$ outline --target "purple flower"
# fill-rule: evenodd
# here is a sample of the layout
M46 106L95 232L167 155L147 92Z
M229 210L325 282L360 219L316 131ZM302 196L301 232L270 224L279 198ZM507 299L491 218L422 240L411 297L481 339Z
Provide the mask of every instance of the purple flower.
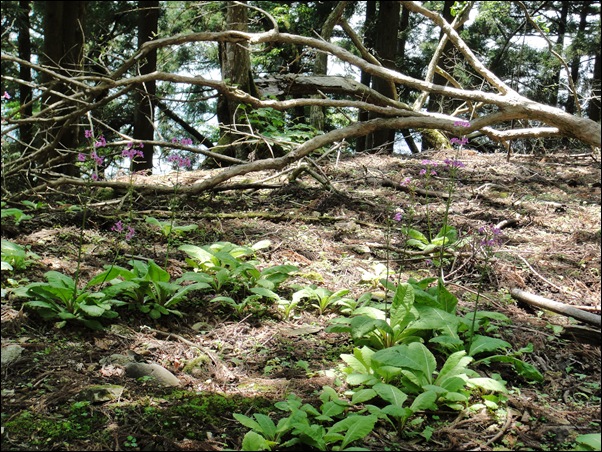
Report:
M427 170L423 168L423 169L420 170L419 175L422 176L426 175Z
M94 147L105 147L107 143L106 140L103 135L101 135L98 141L94 143Z
M129 241L135 234L135 229L131 226L128 225L128 230L125 236L126 241Z
M438 165L438 162L426 159L424 160L422 160L421 164L427 166L433 166L433 167Z
M467 144L469 142L468 138L464 137L460 138L454 137L449 141L453 144L456 144L460 146Z
M191 162L190 158L186 158L178 155L176 154L172 154L166 159L170 162L174 163L178 168L189 167L191 166Z
M99 177L97 173L92 173L91 178L92 180L97 181L99 180Z
M454 126L459 127L470 127L470 122L464 120L454 121Z
M83 162L86 160L86 155L83 153L79 153L77 159L78 157L78 161Z
M501 234L502 234L500 229L494 226L489 225L485 225L478 229L479 233L485 237L480 241L481 246L486 247L493 247L501 243Z
M114 223L116 224L110 229L113 231L118 232L122 232L123 230L123 224L121 220L117 221L119 222Z
M87 129L84 132L85 138L92 138L93 136L92 131Z
M411 181L412 181L411 177L405 177L400 183L400 185L405 187L406 186L410 185Z
M400 222L402 219L402 213L400 212L396 212L393 217L393 218L396 222Z
M444 162L448 167L453 168L461 168L465 167L465 164L462 162L458 160L454 159L445 159Z
M4 91L4 95L3 93L2 98L7 100L11 99L11 95L6 91Z

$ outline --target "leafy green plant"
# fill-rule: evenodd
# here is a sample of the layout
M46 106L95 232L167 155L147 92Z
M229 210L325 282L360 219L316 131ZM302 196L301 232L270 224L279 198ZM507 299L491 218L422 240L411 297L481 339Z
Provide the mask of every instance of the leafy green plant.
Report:
M49 320L58 319L56 327L64 327L67 321L77 321L92 329L99 330L103 328L98 318L117 318L119 314L111 309L115 306L121 306L126 303L114 299L111 293L99 292L93 292L86 289L79 290L74 279L67 275L54 271L50 271L44 274L48 282L35 282L15 291L16 296L32 297L32 301L25 302L24 306L35 309L42 318Z
M601 450L601 433L595 433L593 434L586 434L577 436L575 440L578 444L573 450L578 451L597 451Z
M326 288L313 285L302 288L293 293L292 300L293 303L299 303L301 300L306 299L310 302L313 307L317 308L320 315L322 315L330 307L337 304L341 304L345 302L344 296L349 293L349 289L343 289L333 292Z
M27 200L21 201L21 205L22 204L26 207L31 210L39 210L47 206L47 204L41 201L35 202Z
M171 220L167 221L161 221L153 217L145 216L145 221L149 224L158 228L165 237L168 237L172 234L176 236L180 236L184 234L183 233L192 231L197 229L198 225L194 224L186 225L179 226L174 224Z
M192 258L186 260L196 271L184 273L180 279L195 282L207 283L219 295L211 301L221 302L232 307L239 315L250 305L255 304L264 298L281 301L280 297L275 291L285 280L299 269L293 265L281 265L258 269L259 261L250 258L255 256L256 251L270 245L269 241L261 241L250 247L236 245L229 242L219 242L201 247L190 245L183 245L179 248Z
M1 239L1 266L2 271L22 270L26 268L37 259L39 259L38 255L30 251L19 245L4 239Z
M411 246L427 253L444 248L448 248L457 249L462 247L468 242L464 239L458 239L458 234L456 229L448 225L443 225L435 237L429 240L428 237L416 229L408 227L403 227L403 233L409 237L406 242L408 246Z
M176 305L186 299L190 291L211 288L206 281L200 281L184 286L180 284L185 280L181 278L172 283L169 273L160 267L152 259L147 263L135 260L128 261L132 268L131 270L115 265L105 266L105 271L96 276L88 284L92 286L108 282L112 285L103 291L109 293L114 297L126 299L133 306L142 312L148 314L152 319L157 319L164 315L174 314L181 316L180 312L174 309Z
M475 371L467 366L474 360L462 350L451 354L438 371L435 357L423 343L414 343L398 345L374 352L367 347L355 348L352 354L345 354L340 356L347 365L342 370L347 376L347 383L353 386L372 387L381 383L397 382L397 387L405 394L412 394L423 397L419 404L422 408L427 400L430 404L445 405L453 409L463 409L468 402L471 394L478 389L497 392L506 392L505 386L502 382L489 378L483 378ZM398 411L404 400L398 397L396 412L400 414L400 419L404 422L411 413ZM387 387L387 393L396 392ZM432 392L434 395L421 395Z
M5 202L3 202L1 211L0 209L0 214L2 219L10 217L13 217L16 225L18 225L21 221L28 220L32 218L32 216L24 213L21 209L17 208L4 208Z
M253 429L244 436L242 450L269 450L275 447L286 448L302 444L322 451L329 450L344 450L353 442L363 438L372 432L378 419L377 415L349 413L351 404L343 399L339 398L335 390L330 387L326 386L320 395L321 405L317 408L309 404L303 404L300 398L292 394L284 401L274 404L278 409L290 413L287 417L280 419L277 425L267 416L254 414L255 420L239 413L233 416L245 426Z

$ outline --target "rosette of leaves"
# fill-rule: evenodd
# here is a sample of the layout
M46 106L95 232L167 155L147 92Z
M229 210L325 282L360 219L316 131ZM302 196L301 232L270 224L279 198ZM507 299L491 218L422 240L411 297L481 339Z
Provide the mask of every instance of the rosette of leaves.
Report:
M104 292L130 303L130 305L154 319L158 319L163 315L174 314L182 317L181 311L175 310L175 306L187 298L189 291L211 288L210 284L204 281L199 281L185 286L181 284L184 280L181 278L172 283L168 272L163 269L151 260L147 263L136 260L129 261L131 270L115 265L105 266L106 270L95 277L89 282L91 286L107 282L111 285L103 290Z
M26 307L35 309L41 317L47 320L58 320L56 327L63 327L69 321L77 321L92 329L99 330L103 329L103 324L97 319L104 318L112 319L118 317L118 313L111 307L124 305L125 303L113 298L111 293L100 291L79 290L74 279L57 271L50 271L44 274L48 282L34 282L14 292L18 295L33 299L23 304Z

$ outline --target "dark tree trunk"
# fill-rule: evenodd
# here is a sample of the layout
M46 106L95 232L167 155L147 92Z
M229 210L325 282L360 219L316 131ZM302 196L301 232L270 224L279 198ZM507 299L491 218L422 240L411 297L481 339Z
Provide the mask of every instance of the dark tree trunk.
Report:
M452 102L448 99L441 96L431 94L429 97L428 107L428 111L435 112L449 113L453 108ZM448 40L441 55L438 65L449 73L453 73L455 46ZM439 134L427 132L422 134L422 150L437 149L442 146L438 139ZM453 22L452 7L455 1L445 0L442 14L444 19L449 23ZM433 80L433 84L446 85L447 81L443 75L435 73ZM444 34L442 30L440 33L440 40ZM461 32L461 27L456 31Z
M580 18L579 27L577 35L578 39L582 39L585 33L588 22L589 7L594 2L590 1L585 1L580 12ZM571 75L574 85L576 86L579 79L579 76L581 61L579 49L575 49L575 54L571 62ZM576 110L575 98L569 90L569 93L565 109L568 113L575 114Z
M52 67L56 67L58 72L71 77L79 75L82 67L83 37L82 33L86 6L86 1L46 1L44 7L43 27L44 31L44 52L40 58L42 63ZM53 171L73 176L79 175L79 171L75 163L75 151L79 143L77 122L72 120L67 122L57 123L47 129L46 141L52 144L49 151L41 157L39 163L43 166L52 166ZM43 105L48 106L64 100L61 95L45 93L42 98ZM53 91L68 96L72 94L68 86L59 82L53 86ZM53 82L48 75L42 72L42 81L48 85ZM60 112L63 116L71 107L67 107Z
M154 140L154 99L156 92L156 81L149 81L137 87L134 100L136 107L134 114L134 139L139 140ZM138 1L138 45L139 49L145 42L152 40L158 31L159 7L159 1L142 1ZM132 163L131 167L134 172L143 171L152 173L154 148L150 145L146 144L142 150L145 156L136 158ZM148 53L145 60L140 67L140 76L156 71L157 63L157 52L155 50Z
M400 4L397 2L381 1L378 3L379 7L376 26L375 50L378 58L383 66L392 69L396 69L396 65L398 34L400 19ZM372 152L383 151L389 153L393 152L395 137L395 130L389 130L385 129L374 132L367 142L371 142L370 148ZM376 77L372 77L372 87L378 92L392 99L397 99L397 94L395 90L395 86L389 81ZM377 115L370 115L371 118Z
M600 49L598 46L595 56L594 68L593 72L592 83L591 99L590 99L587 111L589 119L600 122L601 118L601 66Z
M368 49L372 49L374 45L376 10L376 2L372 1L368 1L366 4L365 27L363 44ZM356 138L356 152L362 152L372 147L372 142L371 135L367 135ZM372 78L371 74L362 70L360 78L361 83L366 86L370 86ZM361 110L358 115L358 121L363 122L369 119L369 114L366 110Z
M19 58L26 61L31 61L30 19L29 21L30 5L30 0L21 0L19 3L19 9L18 27L19 31L18 42L18 48ZM26 118L32 116L33 111L32 94L32 88L26 84L19 84L19 101L22 106L20 112L21 118ZM31 144L33 137L33 129L31 124L21 124L19 127L19 133L20 139L24 144L24 151L27 145ZM21 65L19 69L19 78L27 83L32 81L31 70L27 65Z

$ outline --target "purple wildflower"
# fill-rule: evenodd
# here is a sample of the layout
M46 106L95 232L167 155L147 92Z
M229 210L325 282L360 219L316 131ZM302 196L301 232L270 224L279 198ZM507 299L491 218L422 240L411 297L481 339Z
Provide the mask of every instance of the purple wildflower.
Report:
M445 159L444 161L445 165L446 165L451 168L461 168L465 167L465 164L462 162L458 160L454 159Z
M453 144L456 144L460 146L467 144L469 142L468 138L464 137L460 138L454 137L449 141Z
M105 147L107 143L106 140L102 134L99 139L94 143L94 147Z
M480 242L481 246L490 248L500 244L501 242L501 230L495 226L487 225L479 228L479 233L485 236Z
M172 154L166 159L170 162L174 163L178 168L189 167L191 166L191 162L190 158L183 157L176 154Z
M11 99L11 95L6 91L4 91L4 95L3 93L2 98L7 100Z
M129 241L135 234L135 230L132 226L128 226L128 230L125 236L126 241Z
M86 160L86 155L83 153L79 153L77 159L78 157L78 161L83 162Z
M119 222L114 223L116 224L110 229L113 231L118 232L122 232L123 230L123 224L121 220L117 221Z
M454 121L454 126L459 127L470 127L470 122L464 120Z
M393 217L393 218L396 222L400 222L402 219L402 213L400 212L396 212Z
M97 151L92 151L91 156L91 157L95 162L98 165L102 165L104 160L102 156L101 158L96 152Z
M406 186L410 185L411 181L412 181L411 177L405 177L400 183L400 185L405 187Z
M85 138L92 138L93 136L93 134L91 130L86 129L84 132Z
M91 178L92 180L97 181L99 180L99 177L97 173L92 173Z

